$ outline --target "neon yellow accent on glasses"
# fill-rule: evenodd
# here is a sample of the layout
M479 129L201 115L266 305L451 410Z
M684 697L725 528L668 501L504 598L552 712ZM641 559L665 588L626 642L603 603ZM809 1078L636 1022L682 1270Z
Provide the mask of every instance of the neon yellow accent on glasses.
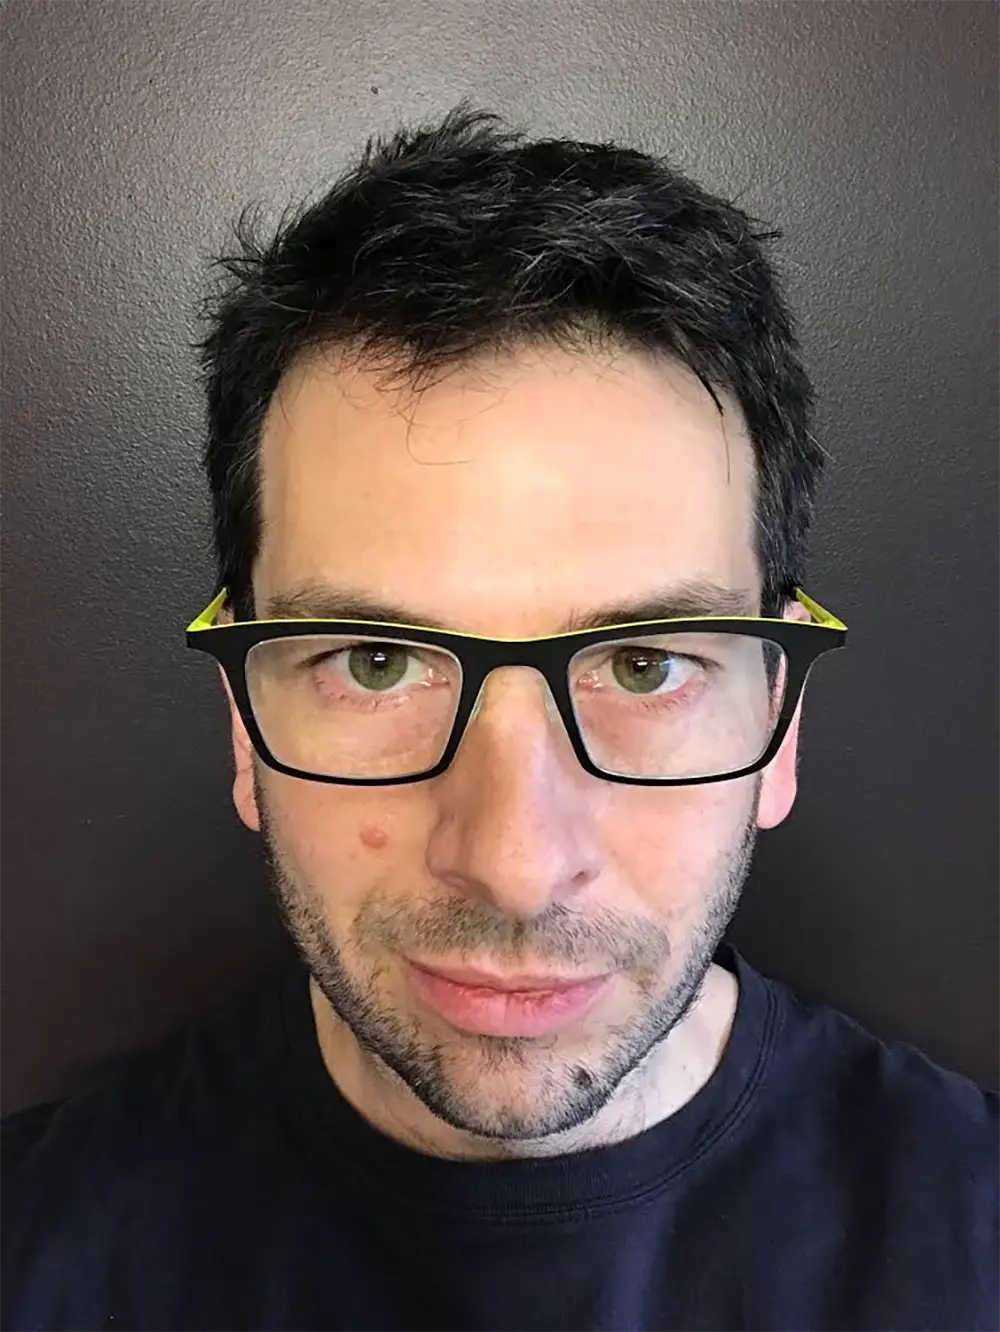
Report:
M235 628L242 624L290 623L290 620L261 620L237 622L227 625L215 625L215 618L227 602L227 592L224 588L191 623L187 629L188 633L211 629ZM846 625L800 589L795 589L796 601L809 611L812 623L819 626L846 632ZM723 619L738 622L795 624L795 621L777 617L704 615L678 617L678 621L717 620ZM652 621L640 621L630 624L607 626L624 631ZM571 631L566 634L537 636L540 638L557 637L567 637L579 631ZM416 628L427 631L425 626L402 624L399 628ZM458 633L459 637L480 638L484 635ZM337 623L352 623L347 619ZM667 623L670 621L655 621L655 623ZM356 621L361 624L370 621Z

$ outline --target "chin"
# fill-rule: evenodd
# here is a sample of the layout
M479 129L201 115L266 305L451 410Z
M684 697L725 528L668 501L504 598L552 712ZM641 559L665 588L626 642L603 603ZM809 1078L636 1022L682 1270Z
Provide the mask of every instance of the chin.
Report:
M414 1069L397 1069L417 1097L438 1118L457 1129L487 1139L521 1142L546 1138L582 1125L602 1109L615 1089L595 1073L586 1057L553 1059L551 1042L526 1042L494 1037L467 1037L477 1048L450 1051L438 1046L431 1061L433 1072L425 1065L422 1076L413 1077Z
M482 1138L520 1142L542 1139L580 1127L604 1108L627 1077L671 1029L675 1012L673 1002L662 1001L636 1010L638 994L632 994L632 1013L623 1012L621 998L610 1015L592 1013L589 1018L557 1033L537 1038L485 1035L457 1030L439 1018L397 1008L393 1016L382 1006L378 1023L351 1021L355 1038L398 1076L431 1113L454 1128Z

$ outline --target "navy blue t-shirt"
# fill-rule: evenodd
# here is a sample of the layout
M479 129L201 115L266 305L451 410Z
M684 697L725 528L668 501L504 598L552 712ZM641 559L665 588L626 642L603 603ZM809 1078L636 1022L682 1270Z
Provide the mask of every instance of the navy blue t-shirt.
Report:
M86 1095L11 1118L5 1125L2 1324L5 1329L227 1330L246 1329L533 1329L892 1330L947 1329L962 1332L1000 1328L997 1098L961 1076L941 1070L911 1046L882 1043L835 1010L806 1006L727 947L717 958L739 976L739 1000L732 1034L718 1068L700 1092L672 1117L622 1143L553 1159L469 1164L422 1155L377 1131L340 1096L318 1050L305 970L297 964L219 1008L162 1048L129 1058Z

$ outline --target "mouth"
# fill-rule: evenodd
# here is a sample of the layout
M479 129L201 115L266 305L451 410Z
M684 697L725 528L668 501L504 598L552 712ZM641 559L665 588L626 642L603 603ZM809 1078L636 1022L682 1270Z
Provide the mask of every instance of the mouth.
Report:
M520 974L501 977L472 969L432 968L406 960L403 965L413 992L456 1029L475 1034L528 1038L546 1035L563 1029L585 1014L608 988L613 980L611 973L579 978Z

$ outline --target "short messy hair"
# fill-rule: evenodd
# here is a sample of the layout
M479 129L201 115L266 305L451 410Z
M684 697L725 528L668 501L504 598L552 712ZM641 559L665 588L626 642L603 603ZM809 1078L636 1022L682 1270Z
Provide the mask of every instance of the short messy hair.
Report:
M722 412L720 390L739 403L756 456L755 544L762 580L762 614L776 614L801 582L806 540L824 454L811 429L813 391L774 268L764 253L765 244L781 238L734 204L706 191L661 158L611 143L525 138L494 115L462 104L436 123L373 139L320 200L287 213L268 238L258 239L259 222L246 210L235 225L237 253L221 256L222 286L204 303L209 329L199 345L207 397L208 432L203 458L213 501L213 557L237 619L254 618L252 572L260 544L259 444L262 422L281 378L298 359L312 350L338 346L421 387L439 373L488 351L546 342L582 349L596 344L674 358L694 372Z

